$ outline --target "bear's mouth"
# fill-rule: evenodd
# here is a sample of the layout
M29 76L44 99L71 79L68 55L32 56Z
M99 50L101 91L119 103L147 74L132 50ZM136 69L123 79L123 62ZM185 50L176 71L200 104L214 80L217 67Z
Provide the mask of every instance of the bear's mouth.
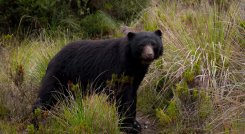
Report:
M142 59L141 62L143 64L148 65L152 63L154 59L150 58L146 58L148 59Z

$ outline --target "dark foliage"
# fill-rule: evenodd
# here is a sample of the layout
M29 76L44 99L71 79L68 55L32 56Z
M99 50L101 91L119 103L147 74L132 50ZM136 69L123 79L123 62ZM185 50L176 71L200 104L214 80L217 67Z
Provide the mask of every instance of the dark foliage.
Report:
M1 2L0 0L0 12L1 32L6 32L10 33L14 31L18 28L20 31L22 27L25 30L31 30L43 28L51 28L55 26L61 25L65 26L66 25L64 20L68 18L72 18L72 17L77 15L76 13L72 12L71 7L71 2L68 0L63 1L37 0L13 0L10 2L6 0L2 0Z
M108 14L114 18L120 20L127 22L135 18L136 14L140 12L146 5L148 0L135 0L131 1L127 0L123 1L109 0L100 0L102 1L94 0L48 0L11 0L11 2L7 0L0 0L0 34L3 33L26 32L37 32L42 28L54 30L58 28L71 29L69 30L80 31L80 20L86 16L95 13L99 10L104 12Z

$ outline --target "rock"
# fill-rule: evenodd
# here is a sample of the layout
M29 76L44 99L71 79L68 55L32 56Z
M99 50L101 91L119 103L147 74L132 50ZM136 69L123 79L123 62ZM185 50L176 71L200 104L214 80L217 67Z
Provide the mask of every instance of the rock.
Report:
M144 122L144 125L149 125L150 123L151 122L148 121Z

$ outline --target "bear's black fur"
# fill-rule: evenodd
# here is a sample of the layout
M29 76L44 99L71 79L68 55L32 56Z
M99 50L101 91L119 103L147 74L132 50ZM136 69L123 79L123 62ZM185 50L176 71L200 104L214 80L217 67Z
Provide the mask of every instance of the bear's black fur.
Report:
M120 90L115 97L118 108L119 115L123 114L125 118L122 122L122 127L127 127L126 131L131 132L138 132L142 129L136 119L136 112L137 90L147 71L150 63L155 59L162 55L163 51L163 46L161 38L162 34L160 30L153 32L143 32L135 33L129 32L126 37L122 38L105 40L95 40L79 41L73 42L64 47L50 62L46 71L46 73L42 80L38 98L33 108L49 109L57 103L56 94L62 93L68 95L69 82L81 84L84 94L89 90L96 90L96 92L101 92L102 90L106 90L106 83L111 80L114 74L119 77L125 77L129 78L127 82L121 83L121 89L114 88L113 90ZM87 88L88 84L92 85L93 88ZM146 48L151 50L145 50L147 45L151 47Z

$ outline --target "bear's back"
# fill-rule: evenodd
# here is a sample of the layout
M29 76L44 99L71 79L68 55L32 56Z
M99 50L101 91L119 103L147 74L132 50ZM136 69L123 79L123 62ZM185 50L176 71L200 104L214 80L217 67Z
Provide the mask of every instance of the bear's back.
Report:
M66 80L70 80L74 82L79 80L83 83L93 82L97 80L98 81L103 81L110 78L112 74L119 74L124 72L124 60L123 55L121 50L125 45L125 43L121 43L125 41L124 37L119 39L101 40L91 40L77 41L70 43L63 48L51 61L47 70L47 75L49 70L52 72L50 75L64 74L62 78L66 78Z

